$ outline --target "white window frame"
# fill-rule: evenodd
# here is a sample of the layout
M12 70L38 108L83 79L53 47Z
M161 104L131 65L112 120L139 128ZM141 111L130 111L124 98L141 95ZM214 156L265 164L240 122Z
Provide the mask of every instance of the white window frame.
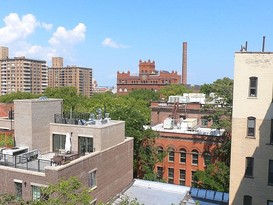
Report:
M91 190L93 190L97 188L97 169L94 169L90 171L89 171L88 175L89 175L88 181L89 179L88 185Z

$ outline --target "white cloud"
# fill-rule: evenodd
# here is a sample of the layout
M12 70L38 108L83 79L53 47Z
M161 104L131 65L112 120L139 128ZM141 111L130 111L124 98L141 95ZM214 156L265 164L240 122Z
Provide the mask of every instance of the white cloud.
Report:
M42 60L51 61L51 56L62 56L67 60L74 61L73 54L74 50L73 48L76 44L85 40L86 32L86 26L82 23L80 23L71 30L69 30L64 27L60 26L52 33L53 24L48 23L37 20L33 14L28 14L20 16L16 13L11 13L3 18L4 26L0 28L0 46L5 46L9 47L10 53L10 57L22 56L26 56L28 58L40 59ZM50 32L52 36L48 39L43 39L46 35L42 34L46 31ZM40 43L30 43L30 41L36 42L36 36ZM39 28L42 32L36 32ZM45 43L50 43L46 46Z
M13 42L17 40L24 39L28 36L33 33L35 29L39 24L36 19L32 14L27 14L23 16L22 15L22 19L19 18L18 14L14 13L10 13L9 15L4 18L5 27L0 28L0 44L8 44Z
M110 38L105 38L102 43L103 46L114 48L127 48L128 46L120 44L114 41Z
M52 29L53 25L54 24L49 24L42 22L41 25L41 27L48 31L50 31Z
M86 27L83 23L79 23L76 27L71 30L66 30L66 28L62 27L58 27L55 33L53 33L53 35L49 40L49 44L54 47L66 46L68 44L73 45L84 40L85 38Z

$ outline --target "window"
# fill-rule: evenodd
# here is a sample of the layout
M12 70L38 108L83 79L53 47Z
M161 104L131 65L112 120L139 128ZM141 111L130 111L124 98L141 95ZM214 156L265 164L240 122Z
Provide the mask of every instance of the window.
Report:
M210 152L207 151L203 153L204 162L205 166L209 165L211 162L211 156Z
M169 148L168 152L169 154L169 162L174 162L174 149L173 148Z
M196 172L197 171L191 171L191 176L192 174L191 179L191 185L192 187L196 187L196 183L197 185L194 175Z
M185 186L186 172L186 170L180 169L180 175L179 184Z
M35 200L40 199L41 194L40 189L40 187L38 186L32 186L32 199Z
M248 195L244 195L243 201L243 205L252 205L252 197Z
M248 117L247 120L247 136L255 137L255 124L256 118L254 117Z
M198 165L198 151L197 150L193 150L192 153L192 164L194 165Z
M168 183L173 184L174 182L174 168L168 168Z
M267 205L273 205L273 201L271 200L267 200Z
M208 126L208 119L204 118L202 118L201 121L201 126L206 126L204 127Z
M273 119L271 119L271 126L270 139L270 143L273 144Z
M162 179L163 177L163 167L158 166L157 169L157 177L158 179Z
M163 153L163 149L160 145L157 149L157 153L158 155L162 155Z
M184 149L180 149L180 163L186 163L186 150Z
M65 145L66 135L54 134L53 135L53 152L58 152L60 148L61 149L65 149Z
M273 160L269 160L269 164L268 177L268 184L272 186L273 186Z
M84 155L86 152L89 153L93 152L93 138L89 137L80 137L79 135L78 141L78 145L79 145L78 149L81 155Z
M21 199L22 197L22 183L18 182L15 182L16 197L17 199Z
M91 188L95 188L97 186L96 177L96 170L89 172L89 187Z
M250 78L249 85L249 97L257 97L257 86L258 78L256 77L250 77L249 80Z
M246 164L245 177L253 177L253 172L254 158L250 157L246 157Z

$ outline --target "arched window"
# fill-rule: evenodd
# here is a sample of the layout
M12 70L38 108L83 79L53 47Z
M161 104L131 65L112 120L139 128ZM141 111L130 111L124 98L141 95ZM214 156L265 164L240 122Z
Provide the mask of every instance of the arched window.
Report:
M204 162L205 166L209 165L211 162L211 156L210 152L206 151L203 153Z
M174 162L174 149L173 148L169 148L168 151L168 161L170 162Z
M127 88L126 89L125 87L124 92L127 92Z
M180 150L180 163L186 163L186 150L182 148Z
M122 88L121 89L120 87L119 92L122 92Z
M159 146L157 149L157 154L163 154L163 147Z
M198 156L199 154L197 150L192 150L192 164L194 165L198 165Z

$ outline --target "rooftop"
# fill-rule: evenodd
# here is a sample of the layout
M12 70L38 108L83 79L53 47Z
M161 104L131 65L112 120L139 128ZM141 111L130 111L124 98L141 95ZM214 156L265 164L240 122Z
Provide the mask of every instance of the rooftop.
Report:
M223 129L218 129L208 128L198 127L197 124L197 118L178 119L178 121L175 120L171 118L166 118L163 123L158 124L152 127L151 127L154 131L165 132L176 133L195 134L203 135L216 136L222 136L225 130Z
M228 205L229 195L228 193L220 192L209 190L194 188L183 186L165 183L157 182L135 179L133 183L130 187L117 197L117 199L111 204L117 205L123 200L121 199L128 197L129 201L136 199L140 204L151 205L195 205L197 201L202 205Z

